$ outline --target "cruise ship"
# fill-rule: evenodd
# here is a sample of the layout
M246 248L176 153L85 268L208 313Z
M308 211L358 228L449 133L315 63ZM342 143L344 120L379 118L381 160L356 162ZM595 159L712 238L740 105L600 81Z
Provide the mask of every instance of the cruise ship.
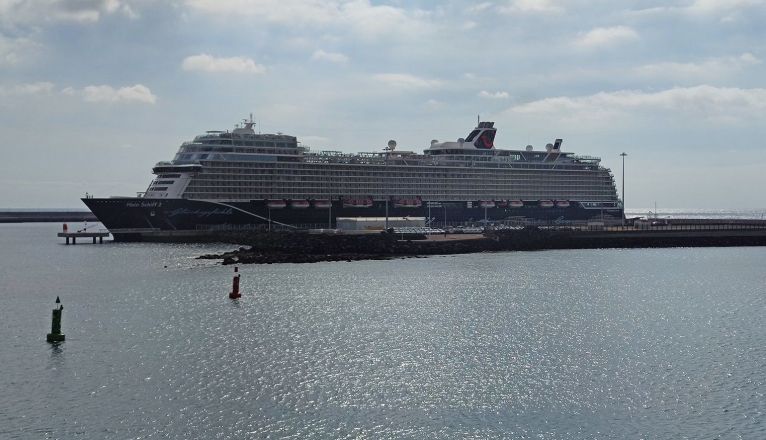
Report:
M172 161L156 163L152 171L155 176L146 190L134 197L85 198L81 199L118 240L132 241L151 236L196 231L277 227L284 229L333 228L337 217L425 217L427 224L437 226L471 222L498 222L524 219L562 222L623 217L622 204L618 197L612 173L600 164L600 159L563 151L561 138L541 148L501 149L495 147L496 129L493 122L480 122L465 138L444 142L433 140L422 153L399 150L394 140L378 152L348 154L336 151L313 152L290 135L256 133L251 117L229 131L208 131L181 145Z

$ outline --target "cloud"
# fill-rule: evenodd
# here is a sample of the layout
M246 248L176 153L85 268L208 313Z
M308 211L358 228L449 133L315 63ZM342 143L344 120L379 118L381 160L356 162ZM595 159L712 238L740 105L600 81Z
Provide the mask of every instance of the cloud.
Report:
M29 54L32 50L37 48L37 44L30 40L25 38L9 38L0 34L0 66L12 66L18 64L23 59L25 55Z
M158 98L146 86L139 84L118 88L106 85L92 85L79 89L68 87L56 92L54 83L48 82L36 82L34 83L25 83L13 85L0 86L0 97L25 96L36 96L58 94L81 97L84 101L91 102L137 102L150 104L154 104Z
M49 82L38 82L34 83L27 83L8 86L4 86L0 85L0 96L20 96L31 95L50 94L54 88L54 84Z
M653 78L672 79L676 81L708 79L718 79L727 75L733 72L739 71L748 67L760 64L762 61L750 53L746 53L736 56L709 58L699 62L689 62L685 63L673 62L664 62L644 65L633 69L633 73L637 76L643 78Z
M243 57L217 58L207 54L200 54L187 57L183 60L182 65L183 70L190 71L198 71L214 73L238 73L261 74L265 72L265 67L255 63L255 61L249 58Z
M564 12L564 8L556 4L551 0L512 0L509 4L502 6L498 6L498 11L505 14L527 14L531 13L544 14L559 14Z
M710 14L717 14L723 12L728 12L735 10L758 6L762 6L766 4L766 1L762 0L696 0L691 4L684 8L689 12L693 13Z
M490 2L483 2L481 3L469 6L466 10L466 12L471 13L480 13L490 9L494 6L494 4Z
M446 103L442 101L433 98L426 101L425 106L427 110L438 110L442 109L446 107Z
M327 61L329 62L342 64L348 62L349 58L345 55L341 53L327 52L321 49L314 52L311 57L312 60Z
M134 102L150 104L154 104L157 98L148 87L137 83L136 85L117 88L107 85L94 85L86 86L80 91L70 88L62 90L62 94L77 95L82 96L85 101L90 102L99 103L104 102L108 103L125 102Z
M633 90L623 90L612 92L602 92L592 95L576 97L560 97L548 98L512 107L510 111L519 114L560 115L575 118L596 115L607 118L621 113L637 111L647 111L654 113L659 111L690 115L707 119L733 120L761 115L766 108L766 89L760 88L745 89L741 88L721 88L708 85L701 85L693 87L679 87L656 92L648 92Z
M185 0L188 6L207 15L215 15L231 17L244 17L250 20L258 20L280 25L297 26L309 26L321 28L333 28L339 30L347 30L364 38L397 37L405 38L425 32L429 25L424 19L429 13L419 10L409 11L398 7L387 5L374 5L368 0L336 0L332 1L318 0Z
M386 85L391 87L407 89L424 89L435 88L443 85L443 81L436 79L432 79L424 78L408 74L386 73L373 75L373 79Z
M630 27L624 26L615 26L613 27L603 27L595 28L580 36L580 37L574 44L583 48L593 48L613 46L628 42L634 41L639 39L638 33Z
M507 99L511 96L508 94L509 93L504 91L490 92L482 90L478 94L478 96L482 98L495 99Z
M105 16L120 13L130 18L136 18L137 14L125 0L0 0L0 22L17 25L22 24L28 25L49 22L60 22L95 23Z
M690 3L683 6L661 6L642 9L628 12L630 15L639 16L665 16L669 14L678 14L689 17L714 17L723 22L730 22L735 20L740 17L749 10L753 10L762 9L766 4L766 0L695 0Z

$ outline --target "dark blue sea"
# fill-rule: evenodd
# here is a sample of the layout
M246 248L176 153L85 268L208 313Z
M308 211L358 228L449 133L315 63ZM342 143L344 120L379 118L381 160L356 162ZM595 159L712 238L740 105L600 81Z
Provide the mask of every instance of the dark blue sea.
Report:
M228 245L125 244L119 243L65 245L55 236L60 224L0 224L0 439L388 439L766 439L766 247L578 250L492 253L398 260L241 266L243 298L235 303L228 299L233 269L195 256L236 248ZM62 299L64 343L54 347L45 342L56 295Z

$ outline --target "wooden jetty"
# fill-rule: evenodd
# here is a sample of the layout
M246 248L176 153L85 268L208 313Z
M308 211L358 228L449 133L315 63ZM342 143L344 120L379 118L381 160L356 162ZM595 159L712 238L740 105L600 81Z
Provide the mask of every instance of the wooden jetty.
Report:
M76 244L76 238L91 238L94 245L98 238L99 243L103 243L103 239L111 234L107 231L103 231L93 232L81 231L83 232L60 232L56 235L59 237L64 237L66 240L66 244L69 245L70 243L70 238L73 245Z

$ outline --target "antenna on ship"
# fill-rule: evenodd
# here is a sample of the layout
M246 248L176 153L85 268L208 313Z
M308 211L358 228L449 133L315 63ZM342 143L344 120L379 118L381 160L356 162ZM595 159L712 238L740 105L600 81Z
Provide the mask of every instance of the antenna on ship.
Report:
M477 114L477 127L479 126L480 122L480 114Z

